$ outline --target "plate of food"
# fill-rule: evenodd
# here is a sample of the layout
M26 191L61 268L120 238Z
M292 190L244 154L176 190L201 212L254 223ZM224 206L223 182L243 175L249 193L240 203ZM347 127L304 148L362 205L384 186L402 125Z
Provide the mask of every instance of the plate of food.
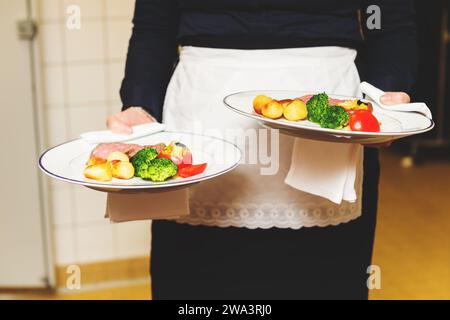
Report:
M299 137L325 141L352 143L381 143L430 131L434 126L434 122L422 114L415 112L394 111L383 109L375 103L369 100L352 97L330 94L323 92L313 94L300 91L248 91L231 94L224 98L225 105L232 110L242 115L260 121L265 126L279 130L284 133Z
M116 191L132 189L143 189L156 190L164 188L185 186L213 178L229 172L237 166L241 158L241 152L237 146L219 138L198 134L163 131L123 143L109 143L91 144L80 138L61 144L46 151L39 157L39 167L46 174L56 179L105 191Z

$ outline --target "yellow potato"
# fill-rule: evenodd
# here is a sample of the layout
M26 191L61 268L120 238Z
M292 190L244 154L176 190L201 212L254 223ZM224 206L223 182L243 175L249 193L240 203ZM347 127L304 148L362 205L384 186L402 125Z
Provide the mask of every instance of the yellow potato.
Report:
M263 113L261 111L263 107L264 106L273 100L269 97L264 95L259 95L255 97L253 101L253 107L255 112L259 114Z
M263 106L261 111L262 111L263 116L268 117L266 118L276 119L280 118L283 114L283 110L284 110L283 106L277 101L274 100Z
M126 161L112 161L111 164L112 173L113 177L121 179L131 179L134 175L134 168L132 164L130 162Z
M294 100L290 99L285 99L281 100L278 100L278 101L283 107L284 108L285 108Z
M286 119L292 121L297 121L302 120L306 118L308 113L306 104L301 100L293 100L290 104L289 103L285 109L284 108L283 114Z
M101 158L95 157L90 157L86 165L89 166L99 164L106 163L106 160Z
M111 153L110 153L107 159L108 163L109 162L117 160L125 162L129 162L129 159L127 155L121 152L115 151Z
M96 180L101 181L108 181L112 180L112 172L111 167L109 163L101 163L103 164L98 164L87 166L84 171L84 176L87 178Z

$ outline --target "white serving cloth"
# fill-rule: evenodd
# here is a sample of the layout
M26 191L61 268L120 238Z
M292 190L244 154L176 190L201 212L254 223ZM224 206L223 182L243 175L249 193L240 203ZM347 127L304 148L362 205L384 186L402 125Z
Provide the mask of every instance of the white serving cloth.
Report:
M153 123L149 123L138 125L132 127L133 132L130 134L120 134L114 133L108 130L87 132L80 135L82 139L91 144L106 143L120 142L124 142L142 137L159 132L163 131L165 127L162 123L154 122Z
M432 120L432 114L430 110L426 104L422 102L407 103L392 105L387 105L383 104L380 100L381 96L385 94L385 92L366 82L362 82L360 85L360 88L363 93L385 111L389 111L412 112L417 112L422 114L428 118Z

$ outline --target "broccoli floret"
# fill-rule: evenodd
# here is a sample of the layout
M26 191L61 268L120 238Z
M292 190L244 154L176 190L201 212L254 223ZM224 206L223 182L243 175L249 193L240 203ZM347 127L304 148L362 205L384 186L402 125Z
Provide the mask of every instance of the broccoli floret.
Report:
M350 115L346 112L344 108L337 106L329 106L323 114L319 124L320 124L321 127L325 128L336 129L340 129L347 125L349 121L350 117Z
M329 106L328 101L328 94L322 93L313 96L307 103L308 116L308 120L312 122L317 123L324 128L336 129L340 129L347 125L350 117L343 107L335 106Z
M328 95L325 93L322 93L315 95L307 102L308 120L315 123L320 123L321 120L324 112L325 112L328 107Z
M152 160L154 160L158 155L157 151L155 149L151 148L144 148L136 153L131 159L131 162L135 170L135 176L138 177L142 177L142 173L146 172Z
M177 174L178 168L176 164L172 161L166 158L157 158L152 160L149 165L144 168L140 171L140 177L146 180L150 180L156 182L161 182L166 180L171 177L175 176Z

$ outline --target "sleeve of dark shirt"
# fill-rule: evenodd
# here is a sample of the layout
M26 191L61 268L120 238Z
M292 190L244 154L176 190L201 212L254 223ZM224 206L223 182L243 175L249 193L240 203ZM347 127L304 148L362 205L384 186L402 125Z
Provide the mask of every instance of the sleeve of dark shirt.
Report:
M380 0L376 1L370 1L371 4L380 6L381 12L381 29L377 29L369 30L364 20L365 27L366 43L367 43L363 68L364 70L365 79L374 85L386 91L401 91L410 92L415 80L416 74L418 55L414 3L412 0ZM365 16L366 19L370 13Z
M161 122L164 98L167 86L177 58L177 48L176 37L178 25L178 10L175 0L136 0L133 22L133 30L129 45L125 70L125 76L120 90L120 94L124 109L131 106L141 106Z

